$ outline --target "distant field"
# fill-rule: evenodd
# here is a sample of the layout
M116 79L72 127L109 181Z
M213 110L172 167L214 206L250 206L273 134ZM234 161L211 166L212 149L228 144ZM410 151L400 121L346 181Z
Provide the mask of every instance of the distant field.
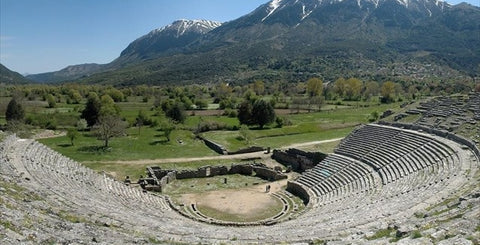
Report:
M278 148L294 144L343 137L349 134L357 124L363 124L368 123L368 118L371 113L375 111L380 113L391 108L399 108L399 104L379 105L373 104L368 107L360 107L356 108L348 107L342 109L330 110L312 113L294 114L284 116L294 125L280 128L271 127L263 130L258 130L253 128L249 131L250 143L241 138L239 131L212 131L201 134L207 138L226 147L229 151L235 151L253 145L267 147Z
M70 142L65 136L56 138L44 139L40 141L67 156L79 161L103 161L149 159L156 159L188 157L213 156L217 154L212 151L201 141L196 139L191 131L183 130L175 130L171 136L171 141L167 142L162 131L145 126L140 129L140 135L137 127L128 128L128 136L111 139L111 148L106 151L101 149L103 142L98 140L86 131L74 142L75 146L70 146ZM211 131L203 134L204 136L225 146L230 150L237 150L250 145L254 145L277 148L293 144L342 137L346 136L356 124L367 123L367 119L371 112L376 111L381 112L389 108L396 108L398 104L353 108L348 108L305 114L284 115L294 125L281 128L271 127L263 130L249 129L250 143L240 139L238 131ZM224 116L190 116L182 127L189 128L195 128L200 121L214 121L230 126L239 126L238 119ZM137 102L125 102L120 104L122 108L122 115L131 120L136 117L139 109L145 108L146 104ZM79 113L71 110L57 108L64 112L56 114L60 118L65 117ZM73 108L72 104L63 106L60 108ZM145 110L149 115L153 116L153 111ZM46 112L54 109L42 109Z

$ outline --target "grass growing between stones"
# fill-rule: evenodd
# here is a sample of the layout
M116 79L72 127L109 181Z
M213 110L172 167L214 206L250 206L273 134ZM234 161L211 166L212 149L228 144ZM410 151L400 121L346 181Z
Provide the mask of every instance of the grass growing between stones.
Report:
M418 230L416 230L412 232L411 237L413 239L421 238L422 236L421 232Z
M383 229L379 230L374 234L371 236L367 236L366 239L369 240L375 240L383 238L391 237L395 235L395 230L390 228L386 228L388 229Z

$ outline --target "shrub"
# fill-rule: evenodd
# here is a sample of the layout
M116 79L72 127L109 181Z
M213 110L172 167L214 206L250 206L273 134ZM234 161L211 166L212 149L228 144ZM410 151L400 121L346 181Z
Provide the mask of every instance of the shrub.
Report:
M201 121L197 126L196 132L198 133L211 131L218 130L222 130L227 129L227 125L224 123L213 121Z
M231 118L236 118L238 115L237 110L231 109L225 109L223 113L224 116L227 116Z

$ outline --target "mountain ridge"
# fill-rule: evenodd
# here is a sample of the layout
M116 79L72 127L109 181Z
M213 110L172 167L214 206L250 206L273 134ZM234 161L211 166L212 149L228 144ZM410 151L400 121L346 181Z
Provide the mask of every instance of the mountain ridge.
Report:
M252 12L232 21L227 22L181 44L158 52L148 48L131 49L127 47L119 58L106 66L110 69L84 78L80 81L91 83L128 84L158 84L183 82L188 83L207 82L227 80L250 81L254 79L277 79L293 81L307 78L311 75L332 79L340 74L364 77L394 77L409 79L422 79L430 77L445 76L451 78L462 76L478 76L480 72L480 39L479 32L480 8L468 4L450 5L442 1L426 0L332 0L328 1L314 0L274 0L260 6ZM129 47L143 38L150 33L130 43Z
M0 83L11 84L21 84L32 83L29 80L19 73L11 70L9 69L5 66L0 63Z

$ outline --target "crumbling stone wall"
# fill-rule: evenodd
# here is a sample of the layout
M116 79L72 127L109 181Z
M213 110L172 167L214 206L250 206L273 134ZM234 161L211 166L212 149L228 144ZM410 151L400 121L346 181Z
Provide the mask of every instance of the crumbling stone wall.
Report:
M280 172L275 171L275 170L263 167L255 166L253 166L253 170L256 174L257 177L267 180L271 181L275 181L288 178L286 177L288 176Z
M229 171L228 167L224 166L206 166L199 168L196 170L185 170L177 172L176 179L201 178L216 176L221 175L226 175L230 172ZM174 170L170 170L168 171L172 171Z
M149 178L143 178L151 185L158 185L154 182L157 182L160 187L160 191L168 184L176 179L202 178L233 174L238 174L250 176L255 173L257 177L270 181L274 181L287 178L287 175L273 169L271 169L262 164L236 164L229 167L227 166L206 166L199 168L196 170L184 170L180 171L170 170L163 170L158 167L148 167L146 171L155 175Z
M291 166L292 170L299 172L303 172L308 169L315 167L318 163L325 159L327 155L319 152L307 152L296 149L289 149L285 151L274 150L273 153L272 158L278 162L286 166Z
M253 166L249 164L240 164L236 165L232 165L230 169L229 170L228 174L238 174L250 176L253 174Z
M202 178L206 177L206 168L200 168L196 170L186 170L178 171L176 177L178 179L198 178Z
M176 172L174 171L170 171L172 172L168 172L168 174L163 177L159 180L160 192L164 190L163 189L166 185L170 183L176 179Z

